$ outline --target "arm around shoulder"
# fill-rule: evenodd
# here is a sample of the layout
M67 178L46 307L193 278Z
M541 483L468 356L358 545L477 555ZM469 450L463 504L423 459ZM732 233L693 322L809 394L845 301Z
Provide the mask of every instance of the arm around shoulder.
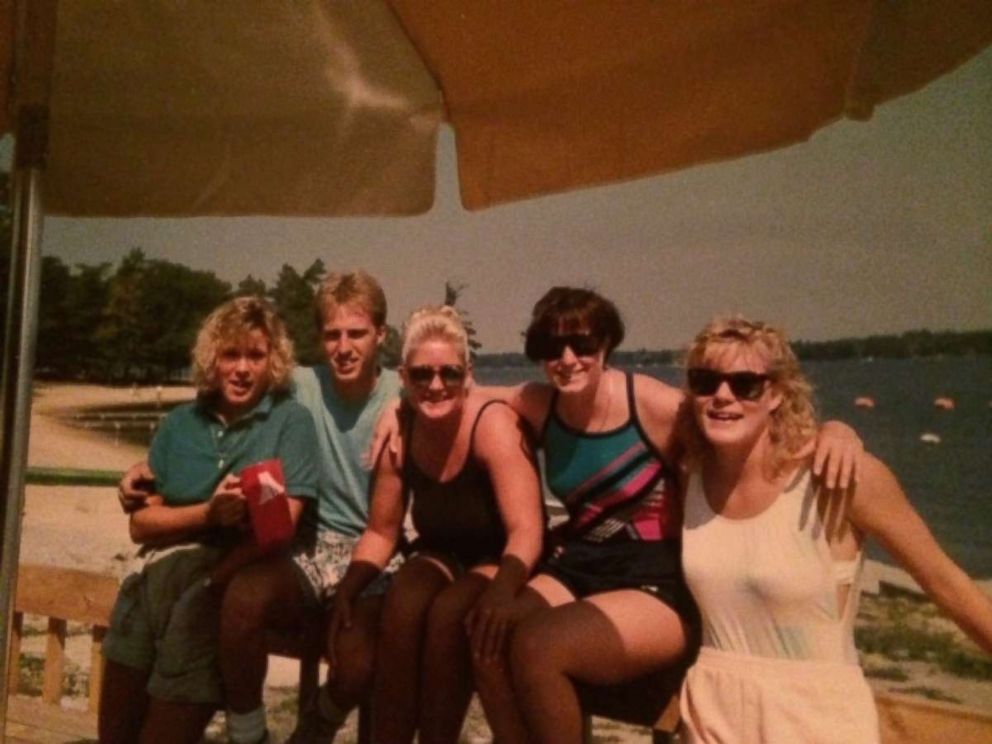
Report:
M850 520L863 532L878 539L904 569L910 573L934 602L942 609L986 652L992 653L992 601L942 549L921 517L912 506L894 475L886 465L870 454L864 457L863 473L852 498Z
M512 386L475 386L474 391L488 400L501 400L506 402L529 426L531 430L535 435L539 434L548 415L553 392L553 388L546 383L534 382L528 382Z

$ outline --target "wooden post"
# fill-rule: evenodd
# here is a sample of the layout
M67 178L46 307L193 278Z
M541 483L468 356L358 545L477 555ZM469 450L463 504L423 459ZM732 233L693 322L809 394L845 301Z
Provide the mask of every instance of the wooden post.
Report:
M14 3L17 13L15 37L15 90L13 98L16 121L16 139L13 184L14 225L10 259L9 293L0 378L0 552L0 734L5 730L8 679L10 672L8 665L14 598L20 543L20 529L31 403L30 389L33 372L41 265L41 229L43 218L41 183L48 152L48 112L54 54L57 0L20 0Z

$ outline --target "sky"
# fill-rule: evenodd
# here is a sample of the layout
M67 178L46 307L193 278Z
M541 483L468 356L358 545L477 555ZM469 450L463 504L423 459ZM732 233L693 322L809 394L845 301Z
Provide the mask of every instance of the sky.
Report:
M778 151L630 182L538 198L471 213L459 206L453 135L446 130L440 139L436 204L427 215L410 218L345 218L45 219L44 251L71 263L117 262L130 248L215 273L234 284L249 273L271 282L284 262L302 271L319 257L329 269L366 268L383 283L390 305L390 322L398 325L415 306L441 300L445 279L466 286L459 304L470 313L486 352L519 350L530 308L548 287L559 284L591 286L617 302L628 326L626 349L682 347L713 315L738 312L784 326L793 339L817 340L919 329L970 330L992 326L992 49L920 91L879 107L869 122L840 121L816 133L810 141Z

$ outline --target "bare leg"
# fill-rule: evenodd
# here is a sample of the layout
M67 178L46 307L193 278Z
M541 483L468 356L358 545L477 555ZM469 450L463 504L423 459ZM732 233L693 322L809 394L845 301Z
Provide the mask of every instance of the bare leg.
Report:
M376 638L383 605L383 597L363 597L354 604L351 628L340 630L335 645L336 667L328 671L328 687L331 698L340 709L349 710L362 702L370 692L374 671Z
M686 649L686 634L680 619L672 609L654 597L636 590L623 590L596 595L531 616L519 625L512 644L511 665L514 684L532 738L541 744L582 744L582 716L572 679L598 684L614 684L680 661Z
M470 699L473 685L469 643L464 623L465 617L490 581L497 567L488 565L479 567L459 578L438 594L430 609L422 657L421 690L418 727L420 744L456 744L459 736Z
M473 673L477 690L495 740L499 744L521 744L530 740L510 674L510 664L508 659L502 659L497 663L489 663L473 658ZM575 601L573 595L558 581L546 575L537 575L520 594L517 600L519 617L524 618L543 613L550 608Z
M250 712L262 706L262 691L267 668L267 659L265 639L266 630L271 627L297 628L304 614L304 600L299 582L291 563L283 555L267 560L254 562L241 569L231 580L225 592L221 611L220 660L225 689L227 707L237 713Z
M151 698L139 741L143 744L198 744L216 709L214 704L179 703Z
M437 594L452 581L452 574L441 561L422 555L407 561L398 572L386 596L382 617L377 654L378 661L372 703L372 740L378 744L408 744L413 740L417 719L417 706L419 701L421 648L429 609Z
M107 659L105 665L104 680L98 718L98 736L101 744L131 744L138 739L148 706L149 700L146 690L149 672L132 668Z

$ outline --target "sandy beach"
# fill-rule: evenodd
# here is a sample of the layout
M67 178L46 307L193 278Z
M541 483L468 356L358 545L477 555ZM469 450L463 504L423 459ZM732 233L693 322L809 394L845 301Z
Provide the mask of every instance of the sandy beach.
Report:
M34 486L27 487L21 544L21 561L82 568L121 576L135 550L128 536L126 516L119 509L114 488ZM37 384L33 401L28 465L36 467L65 467L120 471L145 457L144 447L113 441L113 437L66 424L78 409L156 401L155 388L111 388L89 385ZM968 706L992 712L992 682L957 678L926 662L899 662L899 667L906 679L870 679L875 689L905 691L933 698L956 701ZM878 564L870 564L866 572L866 588L871 592L880 584L912 589L912 582L903 572ZM296 664L279 659L272 666L268 682L272 687L293 688L296 678ZM880 601L866 594L860 624L877 622ZM161 390L162 401L190 400L193 395L192 387L171 387ZM866 668L892 668L892 659L865 657ZM941 630L960 635L945 619L927 619ZM648 741L631 729L614 741ZM914 611L930 617L930 609ZM612 723L610 737L619 735ZM286 696L273 690L270 697Z

